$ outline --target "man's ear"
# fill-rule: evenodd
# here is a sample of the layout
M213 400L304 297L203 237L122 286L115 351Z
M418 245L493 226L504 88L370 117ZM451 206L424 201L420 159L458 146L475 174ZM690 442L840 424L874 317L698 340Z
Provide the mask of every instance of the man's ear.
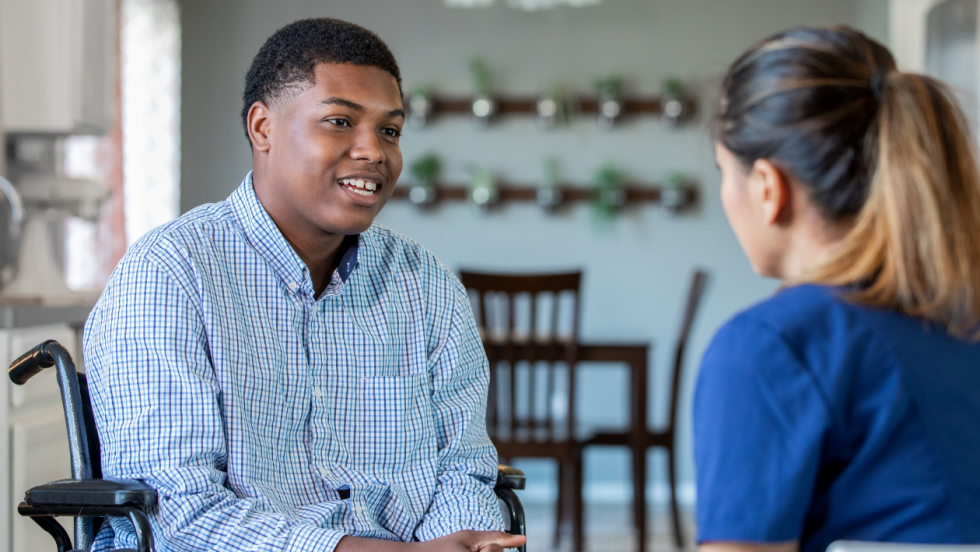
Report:
M256 101L250 106L247 117L247 130L252 146L253 152L268 152L271 146L270 139L270 109L264 102Z
M752 184L752 199L756 202L762 216L762 222L769 226L783 223L791 214L791 194L790 183L783 171L766 159L759 159L754 162L750 177Z

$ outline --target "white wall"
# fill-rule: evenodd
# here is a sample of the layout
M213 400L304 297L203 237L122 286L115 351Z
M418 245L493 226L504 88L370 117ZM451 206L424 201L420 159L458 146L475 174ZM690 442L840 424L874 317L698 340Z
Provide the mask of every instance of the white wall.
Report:
M500 6L474 11L445 8L440 0L195 0L183 2L182 210L223 198L237 186L250 166L250 155L239 120L242 80L252 56L275 29L300 17L329 16L350 20L374 30L390 45L400 64L407 89L426 83L440 91L463 94L471 91L467 62L472 55L483 55L495 73L500 92L533 93L554 81L588 92L594 78L616 73L627 76L631 92L656 93L663 78L679 75L701 98L701 113L693 123L671 132L653 118L636 119L611 132L601 132L585 119L565 129L542 133L530 119L509 119L480 132L463 119L444 119L422 131L407 130L401 142L407 164L425 152L436 151L447 162L446 179L464 181L469 163L482 163L510 181L531 182L540 177L543 158L556 155L565 180L586 184L600 163L610 160L641 181L655 181L671 170L685 171L701 182L703 202L698 212L672 217L651 206L628 210L611 229L596 231L585 206L551 217L528 205L509 205L494 214L480 215L457 203L423 215L406 203L390 203L379 221L427 245L452 269L463 267L524 270L582 267L585 271L582 338L654 342L651 423L665 419L666 375L690 271L698 265L710 269L712 278L693 336L683 390L681 425L681 480L691 482L689 399L698 360L714 331L732 314L773 292L776 284L754 276L727 224L717 196L718 176L705 123L722 71L739 52L770 34L794 25L851 24L883 39L887 28L887 2L880 0L608 0L600 7L526 14ZM625 371L591 367L582 371L580 417L587 423L619 423L626 420ZM586 456L589 494L595 500L627 500L628 469L625 451L592 451ZM548 483L552 472L547 466L528 464L532 483ZM650 454L655 478L662 478L662 457Z

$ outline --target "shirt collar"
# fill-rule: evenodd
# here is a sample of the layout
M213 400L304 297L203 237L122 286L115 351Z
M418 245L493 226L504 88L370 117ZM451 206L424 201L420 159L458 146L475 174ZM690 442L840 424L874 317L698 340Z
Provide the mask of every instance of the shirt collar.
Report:
M251 170L240 186L234 191L229 199L238 218L247 240L274 269L289 289L295 291L302 287L307 277L307 266L288 243L262 205L254 191ZM346 238L342 247L346 248L342 256L337 272L344 283L358 264L360 236L354 235Z
M341 280L346 283L350 275L357 266L359 259L360 234L347 236L344 241L342 248L343 253L338 267L337 272Z

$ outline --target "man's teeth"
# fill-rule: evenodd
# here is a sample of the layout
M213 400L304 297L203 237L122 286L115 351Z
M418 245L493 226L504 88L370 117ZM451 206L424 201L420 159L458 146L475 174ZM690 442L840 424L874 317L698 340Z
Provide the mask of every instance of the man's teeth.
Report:
M367 196L373 195L377 188L377 183L360 179L343 179L342 183L356 193Z

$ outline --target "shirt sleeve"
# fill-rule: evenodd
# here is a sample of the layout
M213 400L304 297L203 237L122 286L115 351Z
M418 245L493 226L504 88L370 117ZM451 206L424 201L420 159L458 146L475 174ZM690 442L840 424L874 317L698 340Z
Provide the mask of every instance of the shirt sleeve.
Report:
M157 506L149 515L155 537L167 551L240 550L285 551L333 550L344 534L308 523L297 517L271 512L258 500L238 498L227 486L227 448L219 402L221 391L209 358L205 328L202 322L200 301L193 301L192 279L173 267L173 259L150 259L145 254L130 256L118 267L86 326L84 351L102 452L103 476L143 480L157 491ZM115 545L135 548L135 536L125 519L112 519ZM106 543L105 529L98 542Z
M478 333L465 290L451 275L454 284L451 289L453 310L447 339L435 357L433 398L438 432L438 481L435 494L428 510L415 532L415 537L422 542L462 530L502 530L503 524L494 489L498 467L496 451L486 432L485 417L489 375L488 362Z
M823 443L830 424L828 410L811 371L779 334L763 324L743 315L730 322L719 331L703 358L694 399L694 443L697 474L697 514L698 542L719 541L780 542L800 538L817 481Z

